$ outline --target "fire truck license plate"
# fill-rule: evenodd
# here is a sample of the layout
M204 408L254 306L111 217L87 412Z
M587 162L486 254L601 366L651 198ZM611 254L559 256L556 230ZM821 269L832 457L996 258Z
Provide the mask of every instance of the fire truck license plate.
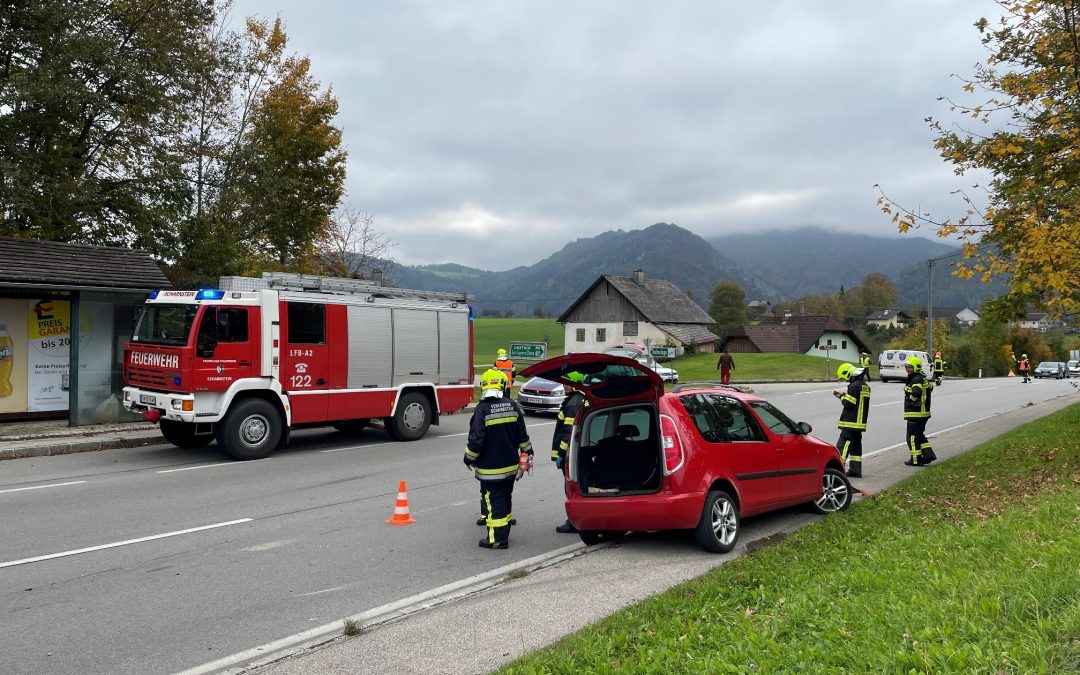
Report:
M143 404L156 405L156 397L152 395L140 394L139 401Z

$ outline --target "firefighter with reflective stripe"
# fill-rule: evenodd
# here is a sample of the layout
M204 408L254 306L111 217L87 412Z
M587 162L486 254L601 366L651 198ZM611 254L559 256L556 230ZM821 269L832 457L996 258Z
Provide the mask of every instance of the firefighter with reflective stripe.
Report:
M1018 368L1022 374L1024 383L1028 383L1030 381L1031 371L1030 363L1027 354L1022 354L1021 360L1018 363Z
M859 366L864 372L864 377L865 381L869 381L871 378L871 361L870 354L865 351L860 352Z
M504 375L495 369L489 369L481 375L481 398L472 414L464 458L465 465L473 470L475 476L481 483L481 494L486 507L487 536L479 541L479 546L492 549L507 549L512 518L512 493L515 482L531 470L533 453L522 411L516 402L502 396Z
M903 463L909 466L924 466L936 460L936 456L925 434L925 429L931 414L931 398L934 385L924 377L921 360L913 355L907 358L905 365L908 374L904 389L905 394L903 412L906 423L906 437L910 458Z
M934 384L940 386L941 386L943 374L947 363L943 360L940 350L934 354L935 355L933 363L934 375Z
M551 458L557 468L566 474L565 460L575 422L588 406L588 401L582 392L573 387L565 398L558 413L552 441ZM567 518L564 523L555 528L557 533L576 533L577 529ZM578 385L584 383L584 376L577 372L569 372L565 378Z
M494 363L495 369L503 373L506 380L506 386L503 394L508 395L513 384L514 378L517 374L512 360L508 357L507 350L501 348L497 350L497 357Z
M838 424L840 432L837 448L848 467L847 476L852 477L862 477L862 436L867 427L868 412L871 390L865 379L867 372L864 368L856 368L850 364L844 363L839 366L837 373L838 379L848 383L846 390L837 390L832 393L844 404Z

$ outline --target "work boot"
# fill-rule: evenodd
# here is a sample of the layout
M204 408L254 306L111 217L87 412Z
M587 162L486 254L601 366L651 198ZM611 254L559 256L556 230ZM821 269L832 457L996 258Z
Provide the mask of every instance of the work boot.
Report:
M923 463L928 464L937 460L936 453L931 448L927 448L922 451L923 457Z
M576 527L567 519L564 523L556 527L555 529L557 533L577 533L578 531Z
M495 549L504 550L509 548L508 542L501 542L497 541L495 542L491 542L486 539L480 539L478 545L482 548Z
M909 459L904 462L904 465L911 466L919 467L926 466L929 462L921 461L917 462Z

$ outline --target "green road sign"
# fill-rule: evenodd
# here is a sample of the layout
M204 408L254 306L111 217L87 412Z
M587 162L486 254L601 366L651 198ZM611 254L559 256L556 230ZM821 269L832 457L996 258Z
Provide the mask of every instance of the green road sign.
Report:
M654 346L650 348L651 357L659 359L661 358L670 359L674 358L674 348L665 346Z
M531 360L540 361L546 359L547 347L547 343L541 342L510 342L509 355L510 359L515 360Z

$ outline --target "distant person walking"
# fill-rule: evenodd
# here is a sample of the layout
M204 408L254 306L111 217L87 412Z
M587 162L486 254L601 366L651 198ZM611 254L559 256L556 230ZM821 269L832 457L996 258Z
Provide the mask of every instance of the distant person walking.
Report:
M935 385L941 386L944 371L946 367L946 363L943 359L940 351L935 353L935 357L933 362L934 374L934 379Z
M735 369L735 363L733 358L727 349L725 349L719 358L716 367L720 372L721 384L730 384L730 372Z
M925 435L925 429L931 414L931 396L934 385L924 377L922 362L917 356L912 355L906 360L905 367L908 374L904 389L903 416L906 423L906 440L911 457L903 464L911 466L925 466L938 459Z
M871 358L869 352L865 351L860 351L859 365L864 371L864 377L867 382L871 379Z
M862 476L862 436L867 426L871 389L864 379L867 372L864 368L856 368L847 362L838 367L837 376L840 381L847 383L846 390L834 390L833 395L840 400L843 406L838 425L840 432L837 447L848 468L847 475L854 478Z
M1027 354L1022 354L1021 359L1018 364L1018 367L1023 377L1023 382L1026 383L1030 382L1030 378L1031 374L1030 369L1030 363Z

